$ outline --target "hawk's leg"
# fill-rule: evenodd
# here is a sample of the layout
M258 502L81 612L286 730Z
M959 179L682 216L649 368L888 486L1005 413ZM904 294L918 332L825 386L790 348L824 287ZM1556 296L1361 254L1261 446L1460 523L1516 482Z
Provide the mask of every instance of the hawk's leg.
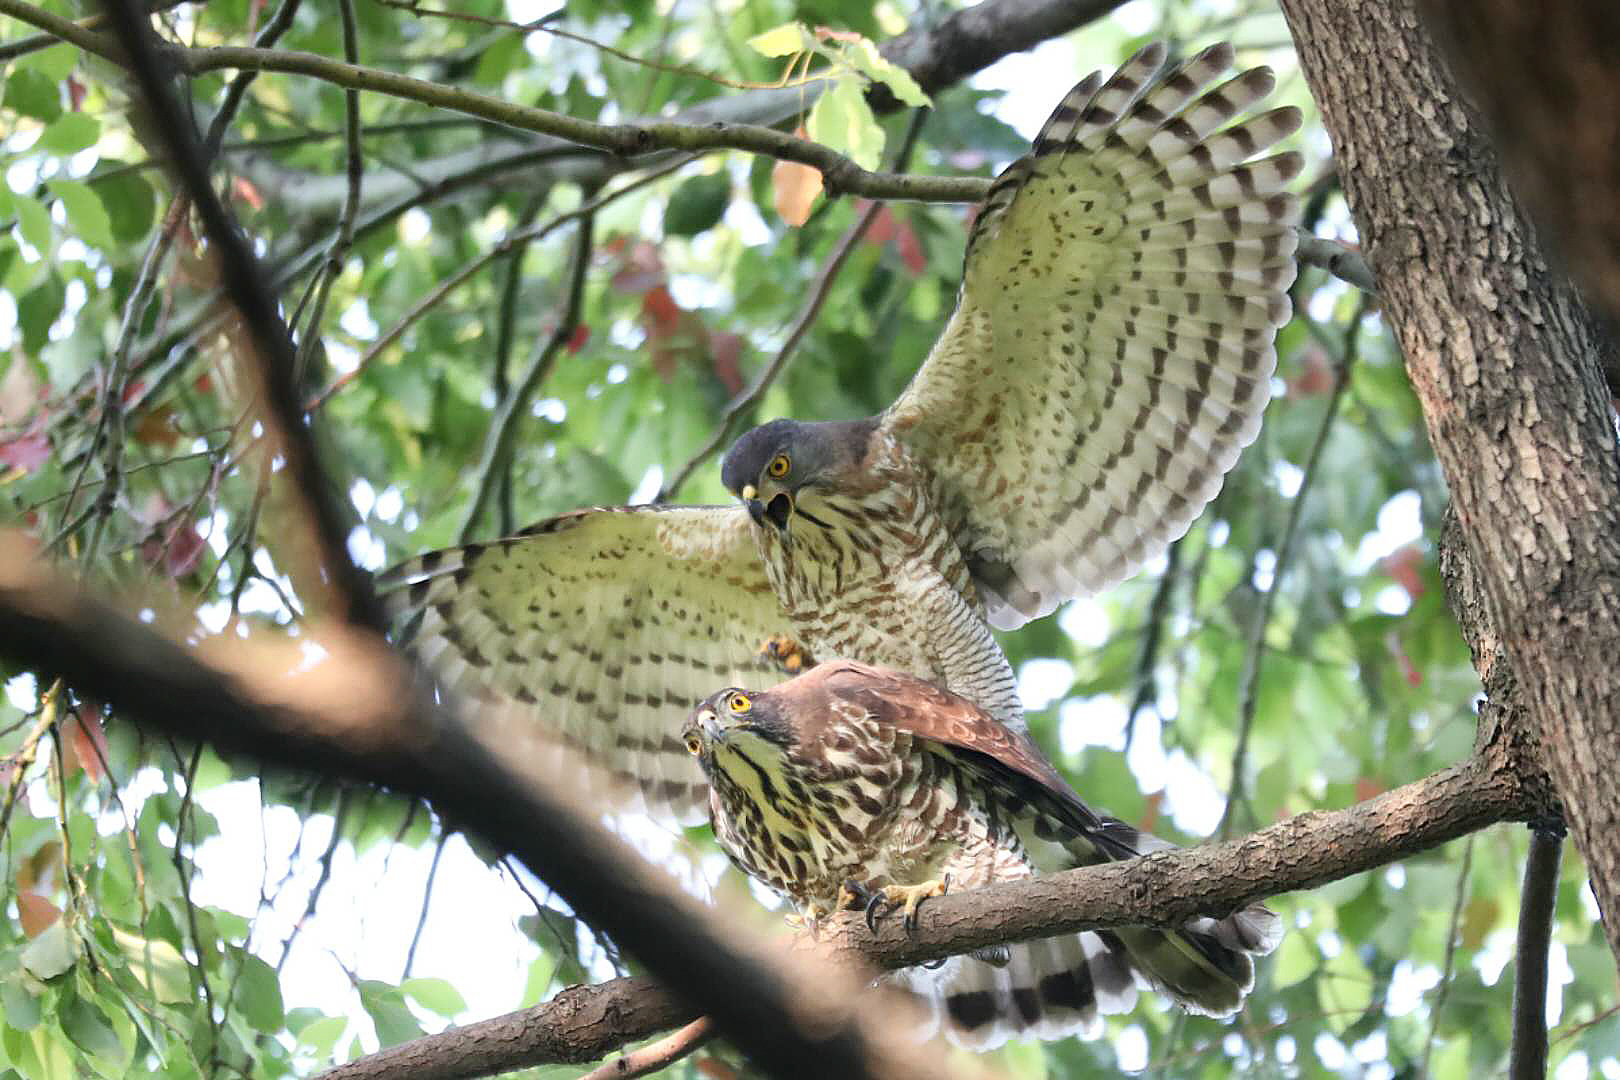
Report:
M758 655L772 659L787 675L796 675L814 666L816 662L802 644L785 634L776 634L765 640L758 650Z
M914 886L888 885L874 888L851 881L844 884L840 896L846 891L859 903L864 904L866 921L869 929L875 932L877 918L898 907L904 911L904 928L913 931L917 925L916 911L921 901L929 897L944 895L949 887L949 874L942 879L933 879Z
M808 933L813 941L818 940L821 921L829 912L813 901L802 907L799 912L785 916L785 920L791 929ZM836 905L832 910L840 910Z

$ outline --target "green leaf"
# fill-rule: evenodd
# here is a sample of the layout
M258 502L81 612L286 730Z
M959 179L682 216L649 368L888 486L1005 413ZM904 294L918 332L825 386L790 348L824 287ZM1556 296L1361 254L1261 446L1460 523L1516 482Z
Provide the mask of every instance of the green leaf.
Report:
M44 77L54 85L58 85L74 72L78 62L78 50L76 46L63 43L21 57L16 62L16 67Z
M62 202L68 221L83 242L90 246L106 250L115 248L110 218L100 199L88 185L78 181L56 179L49 182L49 188Z
M119 1063L125 1056L124 1047L102 1010L92 1003L74 994L57 1012L63 1031L81 1049L92 1056Z
M188 964L176 948L166 941L146 938L114 926L110 929L117 945L128 959L131 971L139 982L149 990L160 1003L175 1004L192 1000L193 996Z
M62 974L72 967L77 957L77 946L63 919L58 919L22 949L19 959L23 967L40 980L48 980Z
M884 132L866 102L860 86L855 79L840 79L814 104L807 121L807 132L812 139L844 154L866 169L875 169L879 164L884 142Z
M914 107L926 107L932 104L931 99L922 90L910 73L881 56L873 42L865 38L847 47L844 56L854 68L875 81L885 85L902 103Z
M400 990L420 1005L446 1018L452 1018L468 1009L465 1000L451 983L441 978L414 978L401 983Z
M48 211L42 202L30 196L19 194L13 194L14 205L23 239L48 259L54 251L53 242L54 232Z
M1270 961L1272 984L1278 988L1290 986L1315 973L1318 967L1318 956L1304 933L1295 932L1286 934L1281 944Z
M6 78L4 96L0 100L0 107L10 109L20 114L49 122L56 119L62 112L60 101L60 83L37 71L17 66Z
M79 112L67 112L50 124L37 143L37 148L62 155L71 155L95 145L100 135L100 124L95 117Z
M129 245L145 238L156 218L156 194L151 184L139 173L131 171L100 179L92 178L91 186L103 203L111 222L113 237L118 244ZM104 158L100 164L116 166L117 162Z
M669 236L694 236L711 228L721 220L729 203L731 192L731 178L723 170L708 174L690 177L671 193L664 215L664 233Z
M285 1014L279 979L274 969L258 956L241 949L238 954L240 976L238 983L238 1000L243 1016L252 1027L269 1035L283 1030Z
M780 57L800 53L813 48L815 44L814 38L802 24L791 21L747 39L747 45L766 57Z
M22 1031L32 1030L41 1020L40 999L28 991L17 975L14 973L0 982L0 1007L4 1007L4 1024Z
M347 1026L347 1020L340 1017L323 1017L308 1022L298 1033L297 1042L300 1047L308 1047L317 1060L329 1059L332 1055L335 1045Z
M419 1037L423 1032L418 1022L408 1009L398 988L375 980L362 980L358 986L362 1004L374 1022L381 1047L387 1047Z

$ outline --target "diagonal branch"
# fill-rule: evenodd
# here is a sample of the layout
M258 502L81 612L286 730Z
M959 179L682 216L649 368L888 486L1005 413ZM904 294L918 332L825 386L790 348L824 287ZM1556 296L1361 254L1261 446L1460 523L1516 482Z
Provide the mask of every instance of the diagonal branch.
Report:
M369 639L338 629L307 635L327 649L336 671L289 678L255 652L224 653L212 664L107 606L56 584L0 537L0 656L38 672L58 672L76 689L111 702L144 726L328 776L341 776L432 799L438 808L503 849L514 851L590 924L610 934L691 1007L640 1003L611 1039L593 1027L592 1056L708 1013L724 1034L770 1072L792 1072L792 1062L826 1060L828 1075L901 1075L920 1067L917 1047L898 1046L865 1026L869 1000L832 968L790 982L728 921L711 916L568 800L566 783L528 784L446 718L401 693L406 683L391 656ZM1239 839L937 897L922 906L914 933L892 919L870 934L857 913L828 919L823 937L832 959L890 968L1051 934L1134 925L1174 926L1200 914L1220 915L1275 893L1308 888L1395 861L1497 822L1535 817L1543 807L1510 744L1492 741L1473 758L1344 810L1305 814ZM546 1024L501 1049L507 1067L558 1060L559 1044L585 1051ZM491 1060L493 1041L456 1033L435 1046ZM517 1013L494 1023L517 1039L527 1022ZM415 1042L389 1052L425 1056L430 1050ZM819 1036L781 1021L785 1015L810 1024ZM463 1070L415 1075L475 1075Z
M1531 842L1524 875L1515 959L1516 972L1513 1005L1513 1031L1508 1072L1509 1080L1542 1080L1546 1077L1548 1056L1547 1007L1549 949L1554 920L1563 837L1563 828L1536 827L1531 830Z
M335 589L337 607L351 620L376 628L382 625L381 613L367 579L349 558L342 512L330 493L318 462L312 435L302 418L295 383L296 358L289 331L249 244L210 184L203 152L167 86L159 49L145 15L125 0L108 0L107 10L154 123L153 127L169 155L168 165L193 203L207 234L226 295L242 319L263 388L267 421L278 430L280 445L320 557L322 571Z

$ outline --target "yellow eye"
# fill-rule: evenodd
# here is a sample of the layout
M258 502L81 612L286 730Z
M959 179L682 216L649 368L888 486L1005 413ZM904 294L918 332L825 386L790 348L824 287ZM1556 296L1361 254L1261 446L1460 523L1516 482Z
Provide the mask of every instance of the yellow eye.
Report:
M744 694L739 692L731 695L728 701L728 706L731 712L738 714L747 713L751 707L751 700Z
M693 755L699 755L701 751L701 738L695 733L690 733L685 738L685 745L688 751Z
M780 478L786 476L790 470L791 464L789 457L784 454L777 454L770 462L767 468L768 475L773 478Z

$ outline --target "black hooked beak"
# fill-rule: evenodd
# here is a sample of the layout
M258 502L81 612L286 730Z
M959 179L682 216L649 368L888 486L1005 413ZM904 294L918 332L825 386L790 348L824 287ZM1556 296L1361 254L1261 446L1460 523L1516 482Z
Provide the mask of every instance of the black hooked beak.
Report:
M789 521L794 511L794 504L791 495L785 492L779 492L766 503L759 498L757 490L752 484L744 487L741 493L750 516L756 525L762 527L769 521L780 532L787 532Z

